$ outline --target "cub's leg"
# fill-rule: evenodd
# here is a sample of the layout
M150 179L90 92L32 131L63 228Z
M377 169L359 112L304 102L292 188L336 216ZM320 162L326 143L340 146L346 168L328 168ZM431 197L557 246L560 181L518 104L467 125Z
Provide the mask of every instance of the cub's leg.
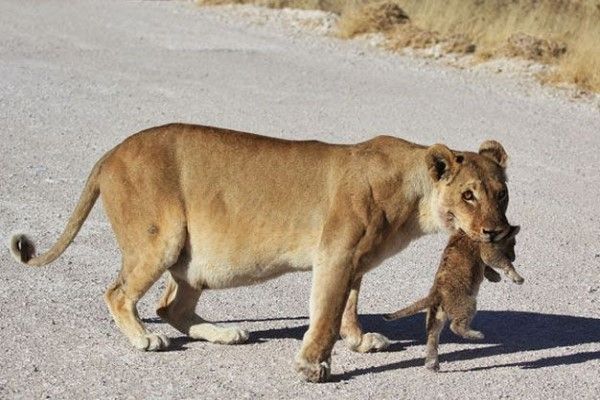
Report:
M511 263L510 267L504 269L505 274L510 277L513 282L519 285L523 284L525 279L521 276L519 274Z
M494 266L496 267L503 270L507 276L509 276L514 283L519 284L523 284L524 280L524 278L518 274L518 273L515 269L512 263L506 259L504 259L499 262Z
M520 285L523 284L524 280L524 278L518 274L514 268L507 272L507 275L511 278L513 282Z
M439 370L438 350L440 334L444 327L447 317L445 313L440 305L434 305L428 309L426 319L427 341L427 346L425 362L425 367L430 370L436 372Z
M452 315L452 321L449 328L456 334L467 339L480 340L484 338L484 334L482 332L471 329L470 324L476 312L476 300L471 298L464 301L460 308L455 306Z
M202 291L191 287L186 281L176 278L170 272L164 294L158 303L157 314L165 321L181 332L194 339L205 340L213 343L226 344L235 344L242 343L248 340L249 336L247 331L232 327L220 327L204 320L194 312L198 301Z
M493 282L500 282L501 280L501 276L494 270L490 267L486 265L484 269L484 276L488 281Z
M390 342L386 337L378 333L363 333L362 328L358 319L357 305L362 276L353 281L342 319L340 334L349 348L354 351L363 353L382 350L388 347Z

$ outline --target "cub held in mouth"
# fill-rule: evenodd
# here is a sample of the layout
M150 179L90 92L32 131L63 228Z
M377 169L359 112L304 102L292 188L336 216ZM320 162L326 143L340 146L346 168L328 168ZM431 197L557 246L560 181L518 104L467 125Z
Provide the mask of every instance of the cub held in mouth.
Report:
M484 276L489 280L495 282L499 280L499 275L490 268L502 269L516 284L521 284L525 281L517 272L512 264L515 259L514 247L516 243L515 237L520 230L520 226L511 226L507 235L495 242L482 242L474 241L461 231L451 236L443 254L432 288L427 296L402 309L384 317L388 321L412 315L427 308L426 324L427 336L427 345L425 367L435 371L439 370L438 351L439 337L447 319L451 320L450 328L455 334L468 339L484 339L483 333L471 329L470 324L476 312L476 298Z

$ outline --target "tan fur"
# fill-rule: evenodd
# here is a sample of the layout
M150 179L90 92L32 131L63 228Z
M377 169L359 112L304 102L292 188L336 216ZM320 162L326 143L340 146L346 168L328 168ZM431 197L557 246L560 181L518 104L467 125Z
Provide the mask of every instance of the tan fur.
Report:
M221 343L239 343L248 339L248 333L239 329L218 327L207 322L194 312L202 290L234 287L261 282L291 271L313 270L313 286L310 303L310 326L297 359L297 368L306 380L322 381L328 377L331 349L339 333L354 350L364 352L385 348L387 341L382 335L362 333L357 316L357 302L362 275L421 235L444 229L464 229L470 236L491 240L482 229L507 230L503 207L493 195L505 182L504 170L495 159L475 153L456 153L441 145L425 147L385 135L356 145L335 145L312 141L288 141L210 127L174 124L149 129L128 138L97 163L65 231L51 252L35 257L33 243L19 235L10 245L15 258L30 265L41 265L53 260L67 247L86 217L99 192L122 253L122 270L104 298L119 328L138 349L157 350L168 346L167 338L146 331L137 314L136 303L157 279L168 270L169 281L156 311L163 319L192 338ZM476 186L484 192L477 204L461 204L461 187Z
M483 276L496 283L500 277L491 268L502 269L516 284L522 284L524 280L515 270L511 262L515 259L514 247L515 243L515 235L519 232L519 227L511 227L510 233L500 240L495 242L485 243L478 242L471 239L461 231L451 237L445 249L432 287L427 297L421 299L402 309L384 317L388 321L412 315L427 308L427 351L425 367L435 371L439 370L438 351L439 336L448 317L451 321L451 330L457 335L470 339L484 339L483 333L470 329L470 323L476 312L476 299Z

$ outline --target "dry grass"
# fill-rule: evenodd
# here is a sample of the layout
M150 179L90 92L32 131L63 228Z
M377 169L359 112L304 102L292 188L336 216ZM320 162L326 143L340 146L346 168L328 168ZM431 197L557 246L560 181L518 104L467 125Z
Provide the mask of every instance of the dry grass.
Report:
M421 49L430 47L440 42L440 37L438 33L434 31L430 31L422 29L411 23L407 23L386 32L386 40L385 47L390 50L394 51L398 51L408 47L412 48Z
M409 17L396 1L383 1L377 1L358 5L351 7L347 7L342 12L338 27L339 36L343 38L350 38L362 34L376 32L385 32L400 25L404 25L408 23Z
M554 84L559 84L565 82L572 83L583 89L594 92L600 92L600 67L599 40L594 41L590 38L585 38L570 49L567 55L561 58L556 71L547 76L543 77L546 82Z
M396 50L406 47L425 47L442 42L445 51L467 53L475 51L479 59L508 56L525 58L557 66L551 75L544 77L544 81L552 83L572 83L586 90L600 92L600 0L347 0L200 0L203 4L251 3L274 7L289 7L330 11L341 15L338 28L340 36L349 38L359 34L380 31L385 33L388 40L387 47Z
M333 12L339 14L343 11L344 7L353 2L338 0L196 0L196 3L204 5L214 5L237 4L252 4L272 8L286 8L309 9L315 9Z
M445 51L470 52L476 49L480 60L500 56L521 57L557 66L551 74L545 77L544 81L556 84L565 82L574 84L586 90L600 92L600 1L595 0L390 0L387 2L401 7L410 18L413 27L402 26L394 30L398 37L388 31L389 48L398 49L404 46L421 47L428 43L444 42ZM353 12L342 13L341 27L346 13L356 19L354 15L363 5L355 3Z
M567 50L566 44L551 40L545 39L522 33L517 33L510 36L507 40L507 42L503 48L505 55L514 57L518 57L549 63L554 61L561 57Z

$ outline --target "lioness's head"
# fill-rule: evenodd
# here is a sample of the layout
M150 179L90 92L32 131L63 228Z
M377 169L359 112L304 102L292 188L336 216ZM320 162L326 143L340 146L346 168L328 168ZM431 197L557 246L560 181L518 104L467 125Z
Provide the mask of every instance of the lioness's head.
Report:
M441 224L452 232L461 229L473 240L489 242L504 236L509 232L510 227L505 216L508 203L508 193L505 170L508 157L502 145L495 141L485 141L481 145L478 153L466 152L454 152L444 145L437 144L429 147L427 154L427 162L430 175L434 182L434 199L436 211Z

